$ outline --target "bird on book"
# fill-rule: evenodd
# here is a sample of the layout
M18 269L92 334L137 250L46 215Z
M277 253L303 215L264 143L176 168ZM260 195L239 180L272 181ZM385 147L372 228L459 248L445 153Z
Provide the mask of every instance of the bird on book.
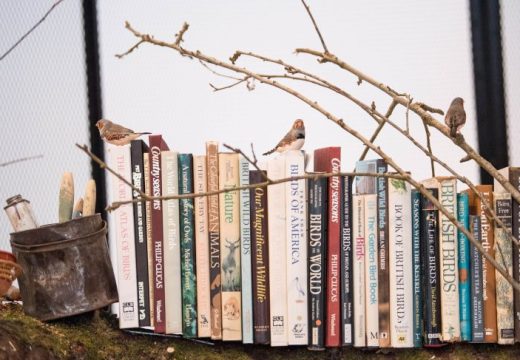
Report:
M101 119L97 121L96 126L98 128L101 138L107 142L114 145L120 146L128 144L133 140L137 139L140 136L146 134L152 134L149 132L141 132L137 133L130 129L129 129L105 119Z
M303 120L297 119L293 124L292 128L289 131L283 138L276 146L276 147L264 153L263 155L268 155L274 152L284 152L288 150L298 150L302 148L304 144L305 138L305 128Z
M456 97L452 102L446 114L445 119L445 124L449 127L450 131L450 136L455 138L457 134L464 125L466 121L466 114L464 108L464 101L461 97Z

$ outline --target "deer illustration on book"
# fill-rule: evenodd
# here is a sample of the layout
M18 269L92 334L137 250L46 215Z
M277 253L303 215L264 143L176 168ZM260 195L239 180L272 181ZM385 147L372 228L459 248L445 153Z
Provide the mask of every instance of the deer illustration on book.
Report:
M236 291L240 290L240 278L237 271L237 262L235 258L235 253L236 249L240 247L240 239L232 242L226 239L226 243L225 248L229 249L229 253L225 257L222 263L222 268L224 272L224 277L222 286L224 291Z

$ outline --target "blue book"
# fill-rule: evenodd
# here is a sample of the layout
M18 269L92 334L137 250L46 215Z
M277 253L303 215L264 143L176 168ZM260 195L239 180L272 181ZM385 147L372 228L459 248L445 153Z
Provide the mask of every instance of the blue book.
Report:
M470 272L470 252L469 241L464 233L458 230L458 245L459 291L459 301L460 317L461 337L462 341L472 341L471 311L471 288L469 280ZM469 229L469 201L467 193L459 193L457 196L457 207L458 221L467 229Z
M252 288L251 238L250 207L250 190L240 190L240 215L241 257L242 303L242 343L253 344L253 311ZM244 186L249 185L249 163L242 155L239 159L239 176L240 186Z
M193 338L197 336L196 290L195 253L194 224L194 203L193 198L184 198L179 201L181 250L181 276L182 298L182 308L183 336L189 338ZM178 154L179 181L179 194L186 194L193 193L193 158L191 154Z
M413 316L414 332L414 348L421 348L423 344L422 338L423 328L422 310L423 310L422 298L421 267L420 225L421 203L421 193L414 188L411 193L412 208L412 243L413 265L413 306L414 312Z

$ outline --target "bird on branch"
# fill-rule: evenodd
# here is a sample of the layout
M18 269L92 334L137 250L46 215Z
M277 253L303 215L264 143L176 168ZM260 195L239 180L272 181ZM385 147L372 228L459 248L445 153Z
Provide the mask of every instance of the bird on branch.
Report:
M445 119L445 124L449 127L450 131L450 136L454 138L460 130L464 125L466 121L466 114L464 108L464 101L461 97L456 97L452 102L446 114Z
M297 119L293 124L291 129L289 131L277 145L272 149L264 153L263 155L269 155L275 152L284 152L288 150L298 150L302 148L304 144L305 140L305 128L303 120Z
M140 135L151 134L150 132L139 132L137 133L130 129L129 129L105 119L101 119L97 121L96 126L98 128L101 138L108 143L119 146L127 145L133 140L137 139Z

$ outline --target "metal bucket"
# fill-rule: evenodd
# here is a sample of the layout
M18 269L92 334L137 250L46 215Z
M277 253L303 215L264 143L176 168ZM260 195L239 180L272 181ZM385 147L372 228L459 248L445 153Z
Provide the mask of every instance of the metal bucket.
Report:
M107 229L106 224L101 218L99 213L62 223L43 226L38 228L19 232L11 233L11 242L12 250L23 270L22 274L18 279L25 313L44 321L66 317L87 312L104 307L118 301L117 289L106 240Z

